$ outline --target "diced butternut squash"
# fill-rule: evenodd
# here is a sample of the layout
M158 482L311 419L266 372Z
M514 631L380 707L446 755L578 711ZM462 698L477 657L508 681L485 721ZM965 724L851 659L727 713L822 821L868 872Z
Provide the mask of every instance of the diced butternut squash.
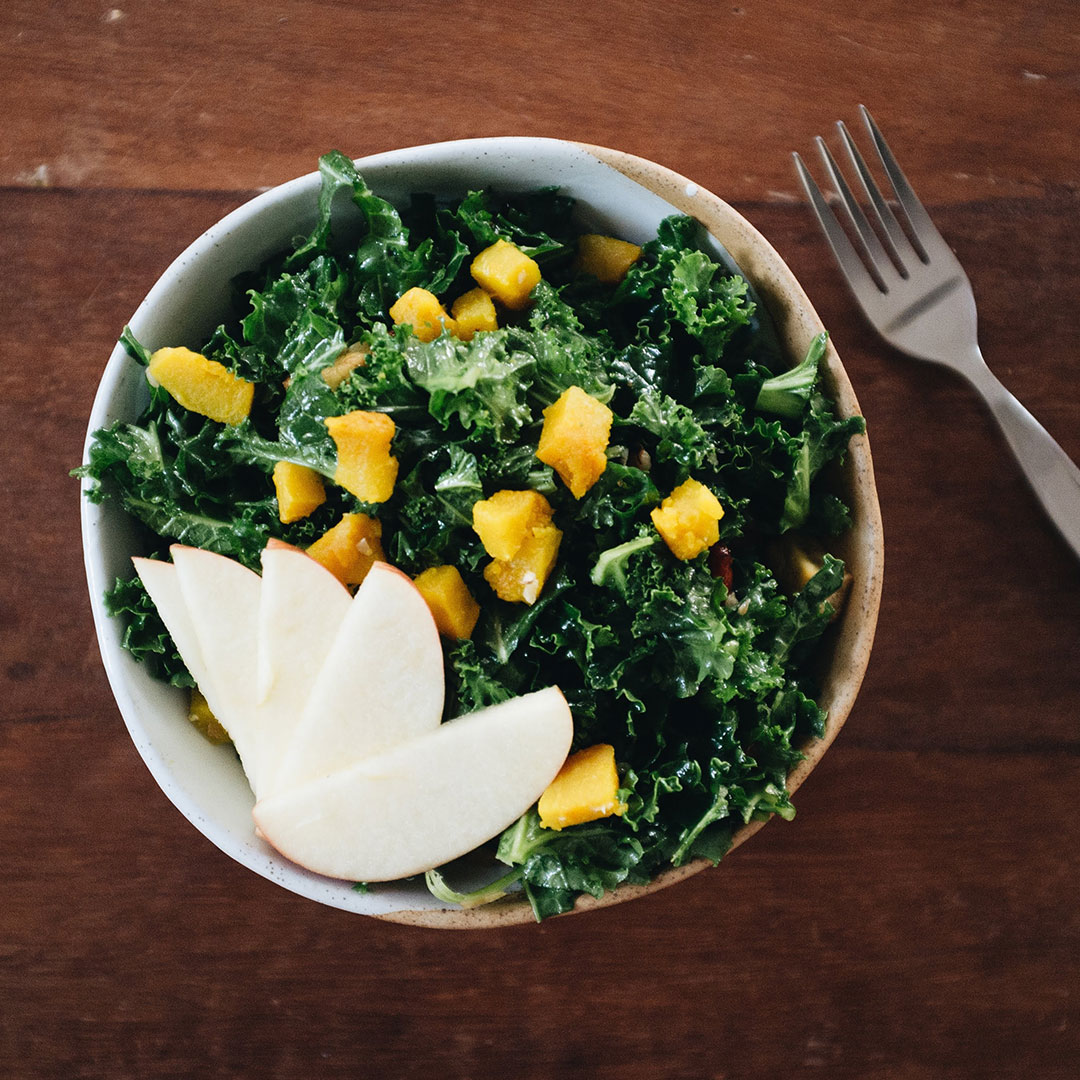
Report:
M586 234L579 237L577 268L583 272L593 275L602 282L608 284L617 284L622 281L631 266L641 256L641 248L634 244L608 236L596 234Z
M216 745L222 745L232 742L229 734L221 724L211 710L205 697L197 688L191 690L189 703L188 720L208 741Z
M472 596L459 571L452 564L428 568L415 578L415 584L430 608L439 632L447 637L459 639L470 638L480 613L479 605Z
M341 416L326 418L324 422L337 446L337 465L334 476L334 481L365 503L381 503L390 498L397 478L398 460L389 451L396 428L393 421L384 413L357 410Z
M481 288L477 287L459 296L452 305L451 314L454 321L454 333L461 341L471 341L475 333L481 331L493 331L498 329L496 309L490 295Z
M515 310L524 308L528 303L531 292L541 280L541 271L536 262L514 245L500 238L475 257L470 268L471 275L480 287L508 308Z
M181 405L188 410L225 424L237 425L249 416L253 398L255 385L232 374L224 365L183 347L165 347L151 354L147 373Z
M496 559L511 559L517 552L532 528L551 521L552 509L547 499L538 492L530 490L500 490L489 498L473 504L473 527L489 555Z
M339 522L328 530L307 549L307 554L324 566L345 585L360 585L375 561L386 561L381 542L382 526L379 520L360 513L345 513Z
M619 777L616 766L614 748L608 744L597 744L570 755L555 778L541 796L538 805L541 826L553 830L588 822L614 815L621 816L627 807L618 800Z
M821 545L808 537L789 532L773 545L770 554L770 562L780 584L791 594L799 593L823 567L826 551ZM853 582L853 575L845 568L840 587L825 600L833 609L833 620L839 617L844 607Z
M544 421L536 455L538 459L554 468L576 499L580 499L595 483L607 466L606 452L613 418L612 410L577 386L571 386L550 406L544 410Z
M523 602L531 606L538 598L555 564L563 533L548 521L531 528L511 559L495 559L485 567L483 572L486 581L501 599L512 602Z
M396 325L410 324L414 334L420 341L429 342L440 336L444 328L453 333L453 321L436 296L429 291L418 287L413 287L406 291L389 309L390 317Z
M691 478L680 485L651 512L653 523L673 554L681 560L691 559L717 542L719 538L718 523L723 516L723 508L713 493L701 483Z
M273 471L273 480L277 496L279 519L284 523L290 523L306 517L327 499L321 475L309 468L292 462L280 461L275 464Z
M563 533L552 522L552 507L540 492L503 490L473 505L473 527L493 560L483 571L485 580L502 600L534 604L555 564Z
M357 343L344 350L333 362L321 371L322 378L331 389L336 390L351 375L353 371L365 364L371 348L365 343Z
M820 548L791 535L786 543L787 567L787 580L792 592L799 592L814 577L824 564L824 555Z

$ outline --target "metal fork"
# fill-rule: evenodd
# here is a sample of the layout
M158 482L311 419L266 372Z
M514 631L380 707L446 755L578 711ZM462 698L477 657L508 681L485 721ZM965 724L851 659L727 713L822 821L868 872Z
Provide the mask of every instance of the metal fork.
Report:
M888 343L909 356L945 365L965 377L986 402L1045 511L1076 554L1080 557L1080 470L1042 426L987 368L978 344L975 298L968 277L913 191L866 107L858 106L881 164L892 186L894 199L884 198L845 124L837 122L840 137L870 208L865 214L821 136L815 141L838 197L849 229L843 227L797 152L793 155L798 175L848 284L868 321Z

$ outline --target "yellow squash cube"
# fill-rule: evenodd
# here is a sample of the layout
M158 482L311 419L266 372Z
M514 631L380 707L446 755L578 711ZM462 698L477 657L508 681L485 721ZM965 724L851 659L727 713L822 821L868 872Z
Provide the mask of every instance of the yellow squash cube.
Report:
M579 237L577 268L583 272L593 275L602 282L608 284L617 284L622 281L631 266L641 256L641 248L634 244L611 237L597 234L587 234Z
M606 452L614 415L609 408L577 386L571 386L544 412L544 421L536 455L538 459L554 468L576 499L580 499L596 482L607 466Z
M822 546L809 538L789 532L774 543L770 551L770 563L782 587L791 594L799 593L823 567L826 553ZM853 575L845 568L840 586L837 591L825 600L833 609L833 620L839 617L844 607L853 582Z
M392 494L398 471L398 460L390 454L391 442L396 430L393 421L384 413L357 410L341 416L325 418L324 422L337 447L337 465L334 476L334 481L365 503L384 503Z
M440 336L444 327L452 333L454 329L453 321L436 296L427 290L417 287L413 287L406 291L389 309L390 317L396 325L410 324L414 334L420 341L429 342Z
M783 546L786 556L783 577L778 572L778 578L793 592L799 592L824 565L824 551L818 546L789 533L783 540Z
M479 286L508 308L515 310L523 308L528 304L530 294L541 279L541 272L537 263L514 245L500 239L477 255L471 264L470 273Z
M217 745L222 745L232 742L231 738L226 730L221 724L211 710L206 699L198 688L193 688L191 692L189 701L188 720L210 743Z
M615 762L614 748L608 744L597 744L572 754L566 761L555 778L541 796L538 805L541 826L556 830L614 815L621 816L627 807L618 801L619 778Z
M386 561L381 542L382 526L380 521L361 513L345 513L339 522L328 530L306 550L308 554L332 573L345 585L360 585L375 561Z
M347 348L329 365L321 371L322 378L331 389L337 390L344 381L359 367L365 366L371 348L365 343L358 343Z
M656 508L651 511L651 517L656 528L674 555L681 560L689 560L719 541L718 521L723 517L724 510L713 493L701 483L691 478L680 485Z
M508 559L495 559L485 567L483 573L486 581L501 599L512 602L523 602L531 606L538 598L555 564L563 533L549 521L531 528L512 557Z
M493 494L490 498L476 502L473 506L473 527L489 555L496 559L507 560L513 558L533 527L550 522L552 515L552 509L547 499L538 492L530 490L502 490Z
M224 365L183 347L166 347L155 351L150 358L147 373L181 405L188 410L225 424L237 425L249 416L253 398L255 385L232 374Z
M450 311L454 321L454 333L461 341L470 341L476 332L498 330L497 316L494 304L489 294L479 287L462 294L454 302Z
M445 636L458 639L470 638L480 613L479 606L469 591L457 568L451 565L442 565L425 570L415 578L415 584L431 610L439 632Z
M275 464L273 471L273 480L277 496L279 519L284 523L291 523L306 517L326 500L326 493L322 478L318 473L307 467L287 461L280 461Z

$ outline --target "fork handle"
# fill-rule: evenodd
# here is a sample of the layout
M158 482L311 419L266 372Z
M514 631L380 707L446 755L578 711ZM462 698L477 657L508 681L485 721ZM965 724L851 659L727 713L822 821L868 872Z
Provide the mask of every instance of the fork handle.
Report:
M1039 422L981 361L966 373L977 391L983 396L1035 493L1047 514L1076 555L1080 558L1080 469Z

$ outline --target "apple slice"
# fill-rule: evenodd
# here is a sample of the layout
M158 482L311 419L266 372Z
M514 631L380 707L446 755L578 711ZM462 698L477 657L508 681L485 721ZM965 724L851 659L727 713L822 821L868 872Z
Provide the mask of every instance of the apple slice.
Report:
M319 874L355 881L387 881L420 873L467 853L498 834L534 804L562 766L572 742L572 716L560 689L552 686L464 716L332 774L260 800L252 811L259 831L282 855Z
M442 649L434 619L424 598L408 576L384 562L375 562L355 595L310 694L306 708L282 756L274 787L279 791L328 774L438 727L442 715L445 687Z
M217 695L209 673L204 662L197 635L181 590L175 564L141 557L133 557L132 562L157 611L170 635L185 665L201 691L208 700Z
M220 692L210 668L205 660L193 617L187 605L175 564L138 557L133 557L132 562L189 672L207 701L211 710L228 732L240 757L246 775L250 777L249 764L244 755L252 755L252 748L232 728L227 705Z
M320 672L352 602L352 594L330 571L297 547L271 540L262 554L262 582L257 623L257 701L255 724L258 740L257 763L262 793L276 791L276 778L283 756Z
M174 544L170 549L179 583L214 691L216 702L206 695L211 709L231 736L243 763L251 786L257 797L261 792L258 764L258 735L255 729L256 679L256 635L261 583L259 575L230 558L210 551Z

